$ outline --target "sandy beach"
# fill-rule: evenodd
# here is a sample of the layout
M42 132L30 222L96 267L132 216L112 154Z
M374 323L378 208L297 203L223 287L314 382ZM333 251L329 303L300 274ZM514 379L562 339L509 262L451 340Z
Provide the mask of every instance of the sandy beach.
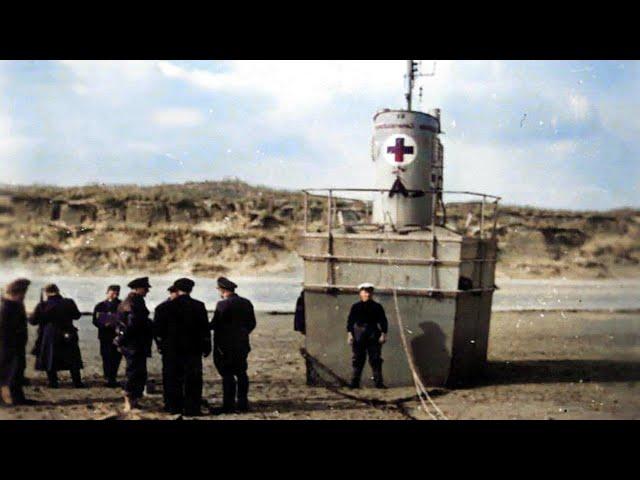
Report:
M640 312L554 312L494 312L491 327L489 361L486 375L475 387L453 390L431 390L432 397L448 419L640 419ZM359 390L306 386L304 361L299 352L304 337L292 330L292 317L288 315L270 315L262 313L258 318L258 326L252 337L253 350L250 356L250 367L252 412L240 415L204 416L199 419L331 419L404 420L429 418L421 408L412 388L395 388L382 391L366 388ZM81 328L81 345L85 367L83 373L89 388L78 390L71 388L67 374L61 373L62 387L56 391L47 388L44 373L33 371L33 357L29 356L27 374L32 383L26 390L28 396L41 402L35 406L0 409L0 419L177 419L161 411L160 359L156 351L149 364L150 376L157 386L156 391L143 399L140 409L125 415L122 411L122 394L120 390L104 388L101 376L101 363L94 329ZM204 396L210 406L218 406L221 401L221 382L210 358L205 360ZM30 329L30 346L35 337L35 331ZM91 321L84 316L81 322Z

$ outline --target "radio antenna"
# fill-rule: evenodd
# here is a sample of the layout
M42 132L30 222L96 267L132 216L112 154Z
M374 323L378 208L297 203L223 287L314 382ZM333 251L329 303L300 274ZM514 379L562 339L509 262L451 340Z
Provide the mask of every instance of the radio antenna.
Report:
M436 62L434 60L432 72L428 73L420 73L421 65L421 60L420 62L413 60L407 60L407 74L404 76L407 80L407 90L405 96L407 103L407 110L411 112L412 106L412 99L414 86L416 78L420 77L433 76L435 75Z

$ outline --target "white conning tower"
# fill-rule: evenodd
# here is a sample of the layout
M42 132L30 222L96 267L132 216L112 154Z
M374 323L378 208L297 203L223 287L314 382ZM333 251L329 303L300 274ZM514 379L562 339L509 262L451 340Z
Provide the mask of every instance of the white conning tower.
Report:
M374 128L372 144L372 158L375 167L376 189L386 191L375 194L373 208L373 223L384 224L398 228L414 226L425 227L431 225L438 194L419 192L442 189L442 166L443 148L438 136L440 132L440 110L433 110L431 114L407 110L383 110L374 116Z

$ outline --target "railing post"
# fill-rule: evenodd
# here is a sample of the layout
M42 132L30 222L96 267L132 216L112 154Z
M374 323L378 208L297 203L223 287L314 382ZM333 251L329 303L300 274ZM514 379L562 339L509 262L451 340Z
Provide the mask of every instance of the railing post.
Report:
M485 198L486 198L483 194L482 198L481 209L480 230L480 238L483 239L484 237L484 223L485 203Z
M330 234L332 227L332 190L330 189L329 191L327 209L328 207L327 214L327 221L328 231Z
M305 190L304 195L304 232L308 234L308 198L309 194Z
M496 236L497 223L499 207L499 201L495 199L494 206L494 218L493 227L492 238L495 238Z
M328 221L327 244L327 284L332 287L334 283L333 264L333 259L331 258L333 254L333 248L332 225L332 191L330 188L328 198L328 208L327 217Z

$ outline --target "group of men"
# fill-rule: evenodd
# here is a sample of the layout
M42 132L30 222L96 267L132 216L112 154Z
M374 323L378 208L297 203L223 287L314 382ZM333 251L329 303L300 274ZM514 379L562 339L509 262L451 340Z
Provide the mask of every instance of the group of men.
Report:
M117 374L123 356L126 362L125 411L136 408L147 384L147 359L151 356L154 339L162 359L162 373L164 408L168 413L195 416L201 415L203 380L203 360L213 352L213 363L223 379L223 404L211 413L226 413L249 410L247 360L250 349L250 335L256 326L254 308L250 301L235 294L237 285L225 277L217 278L217 284L222 300L218 302L211 323L204 303L190 296L195 283L189 278L179 278L168 288L169 298L157 306L152 319L144 299L151 288L148 277L141 277L129 282L130 292L122 302L119 298L120 285L108 286L105 300L96 305L93 312L93 324L97 327L105 380L108 387L118 387ZM35 369L46 371L50 388L58 388L58 371L70 370L74 388L85 388L80 372L83 366L77 329L72 322L82 316L73 299L62 297L57 286L49 283L43 290L43 297L28 319L23 302L31 281L19 278L6 286L0 305L0 394L3 405L32 404L24 395L27 336L27 322L39 327L33 352L36 358ZM385 389L382 373L382 346L387 340L388 323L383 307L372 299L374 287L370 282L359 285L359 301L352 305L347 321L347 341L351 345L353 373L350 386L358 389L363 369L368 356L376 387ZM301 294L296 310L295 329L305 334L304 298Z
M189 278L179 278L168 289L170 297L156 308L152 319L144 299L152 287L147 276L132 281L127 285L131 290L123 301L119 300L120 286L109 285L106 299L94 307L93 324L97 327L105 379L107 387L118 387L117 374L123 356L126 362L125 411L136 408L147 383L147 359L151 356L154 339L162 358L164 409L171 414L201 415L202 395L202 359L213 353L214 363L223 380L223 404L212 413L227 413L249 410L248 393L247 358L250 351L249 336L257 324L252 302L235 294L237 285L225 277L218 278L217 284L222 300L218 302L213 318L209 323L205 304L190 296L195 283ZM80 373L82 362L77 331L73 324L81 315L74 301L61 296L58 287L50 283L43 290L44 297L28 319L23 302L31 281L19 278L6 286L0 307L0 377L1 397L3 405L32 404L24 395L27 335L27 322L39 326L33 353L36 357L36 369L46 371L50 388L58 388L57 371L66 370L71 372L74 388L84 388ZM211 338L213 330L213 349Z

